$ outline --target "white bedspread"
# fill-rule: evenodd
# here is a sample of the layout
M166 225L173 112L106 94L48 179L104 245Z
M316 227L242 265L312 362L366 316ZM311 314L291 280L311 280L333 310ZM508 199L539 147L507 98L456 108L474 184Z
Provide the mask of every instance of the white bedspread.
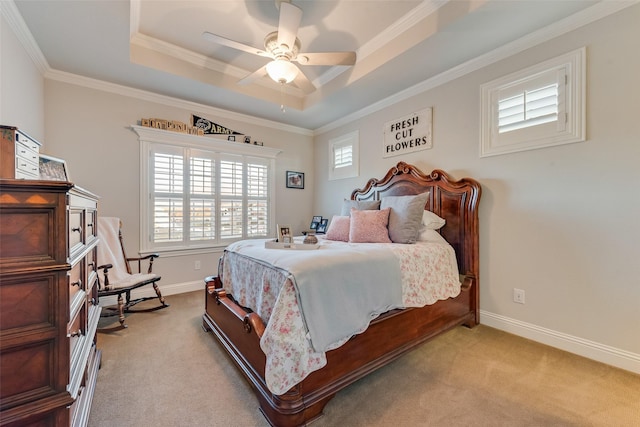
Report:
M457 265L453 248L445 244L421 242L416 244L372 244L336 242L322 239L320 243L323 249L315 251L270 250L266 260L259 253L264 253L264 240L246 241L231 245L225 254L222 275L224 287L241 305L252 308L264 321L266 328L260 343L267 359L265 375L267 386L276 395L284 393L312 372L326 366L326 357L324 351L315 351L311 343L301 310L293 275L282 267L285 262L279 260L286 258L294 252L318 252L332 249L340 253L354 249L359 252L366 251L367 247L378 248L382 246L394 255L398 263L401 279L402 305L406 307L419 307L459 295L460 289ZM339 347L353 335L363 332L369 326L367 321L364 326L350 332L345 338L335 341L323 350L327 351ZM271 264L276 257L281 266L274 268ZM241 254L232 251L240 249Z
M403 307L400 266L393 252L385 245L366 244L352 245L322 245L316 250L299 250L265 249L263 240L246 240L229 245L227 252L249 257L284 271L286 278L293 282L310 342L316 352L323 352L345 339L352 336L354 332L367 327L371 320L390 310Z

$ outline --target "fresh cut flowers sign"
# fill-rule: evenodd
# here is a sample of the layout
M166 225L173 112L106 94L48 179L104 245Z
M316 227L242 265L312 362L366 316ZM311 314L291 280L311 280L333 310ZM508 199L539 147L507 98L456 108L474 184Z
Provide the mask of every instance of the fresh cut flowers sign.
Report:
M426 109L416 112L408 116L402 117L385 123L383 131L384 135L383 142L383 157L389 157L407 154L414 152L432 148L432 108L426 108Z

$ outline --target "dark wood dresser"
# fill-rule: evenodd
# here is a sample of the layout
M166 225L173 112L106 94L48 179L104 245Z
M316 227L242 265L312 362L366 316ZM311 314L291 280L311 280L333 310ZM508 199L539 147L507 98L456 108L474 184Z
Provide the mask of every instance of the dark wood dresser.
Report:
M0 179L0 426L83 426L87 424L101 356L96 346L96 330L100 314L97 292L97 196L68 182L53 181Z

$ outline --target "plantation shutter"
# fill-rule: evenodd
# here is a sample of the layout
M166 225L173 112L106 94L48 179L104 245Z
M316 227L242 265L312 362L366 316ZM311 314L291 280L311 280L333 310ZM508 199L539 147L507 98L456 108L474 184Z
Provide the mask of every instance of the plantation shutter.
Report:
M152 151L153 176L151 180L153 184L152 195L153 223L153 230L152 234L154 242L181 242L183 238L183 217L184 195L183 191L184 169L184 160L180 150L172 150L167 146L161 151Z

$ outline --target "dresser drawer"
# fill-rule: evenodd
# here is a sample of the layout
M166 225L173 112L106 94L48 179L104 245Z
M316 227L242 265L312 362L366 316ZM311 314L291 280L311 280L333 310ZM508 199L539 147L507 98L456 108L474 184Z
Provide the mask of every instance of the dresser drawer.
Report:
M84 211L77 209L70 209L68 213L68 233L69 251L71 255L81 250L84 243L83 235L84 231L83 223L84 217Z
M0 374L4 385L0 389L0 410L5 410L21 404L26 404L39 398L43 398L64 390L56 382L49 369L50 363L56 356L56 340L52 338L47 340L42 340L32 345L15 347L3 350L1 354Z
M55 314L56 310L55 302L57 293L58 280L64 280L67 271L56 272L41 274L16 275L0 278L0 322L3 338L15 334L19 336L26 332L33 332L39 330L55 330L58 326Z
M20 141L16 143L16 150L15 154L16 158L20 158L33 163L38 164L39 160L39 150L38 146L34 143L24 142Z
M84 281L83 262L77 262L72 268L69 272L69 296L70 306L73 307L73 302L79 293L84 291Z
M85 212L86 234L87 238L86 242L88 243L97 237L97 211L94 209L88 208Z
M23 174L27 174L34 177L33 179L39 178L39 168L38 163L35 163L23 158L16 157L16 172L19 172Z
M35 179L39 179L39 154L37 150L35 151L29 148L24 144L17 142L16 147L15 159L16 165L15 164L16 173L26 174Z
M69 346L72 364L73 366L73 361L78 358L83 343L86 337L86 317L87 309L86 304L82 304L81 308L71 320L68 326L67 334L70 338L69 342Z

